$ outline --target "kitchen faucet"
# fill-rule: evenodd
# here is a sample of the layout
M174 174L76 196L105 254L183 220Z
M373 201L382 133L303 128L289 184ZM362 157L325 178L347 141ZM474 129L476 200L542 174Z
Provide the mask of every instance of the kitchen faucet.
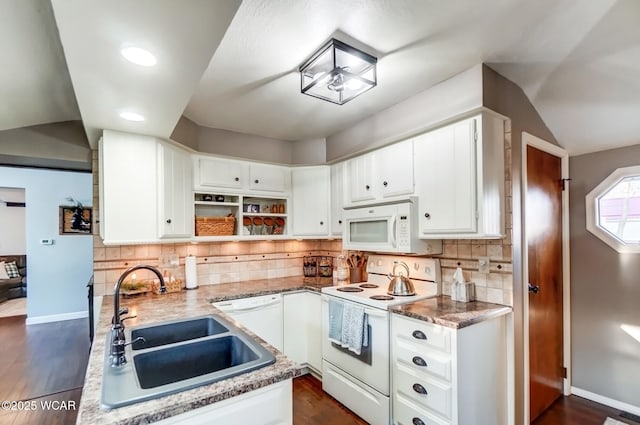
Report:
M137 265L126 270L119 278L115 286L114 293L114 315L112 320L111 339L111 349L110 354L111 362L111 366L121 366L127 362L125 355L125 347L138 341L145 341L143 337L139 337L129 343L126 342L126 338L124 332L124 326L123 321L128 318L132 318L137 316L121 318L120 316L129 312L126 308L120 309L119 297L120 288L125 278L131 273L137 270L144 269L149 270L156 274L159 280L160 286L160 294L166 293L166 286L163 276L157 268L147 265Z

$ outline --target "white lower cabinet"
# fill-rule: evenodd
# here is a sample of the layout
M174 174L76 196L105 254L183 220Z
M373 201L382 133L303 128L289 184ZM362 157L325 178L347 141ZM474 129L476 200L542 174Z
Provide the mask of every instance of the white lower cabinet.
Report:
M304 291L284 295L284 321L283 325L284 333L284 354L301 365L309 366L319 375L322 370L321 309L321 294Z
M179 424L200 425L210 424L223 425L249 424L256 425L289 425L293 424L292 407L292 380L290 379L215 403L172 417L156 422L160 425L175 425Z
M398 315L391 314L392 353L393 423L400 425L507 425L507 357L505 316L485 321L457 330Z

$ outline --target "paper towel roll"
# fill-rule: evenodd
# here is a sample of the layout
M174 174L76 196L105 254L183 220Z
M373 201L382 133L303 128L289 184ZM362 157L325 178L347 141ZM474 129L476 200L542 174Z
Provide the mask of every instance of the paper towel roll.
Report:
M197 277L196 256L187 256L185 259L185 277L186 289L194 289L198 287Z

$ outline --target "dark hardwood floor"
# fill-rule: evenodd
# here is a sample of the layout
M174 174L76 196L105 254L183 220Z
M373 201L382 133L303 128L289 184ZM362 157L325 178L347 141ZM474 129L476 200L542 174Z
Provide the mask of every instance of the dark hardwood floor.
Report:
M66 425L75 423L80 398L90 349L87 319L81 319L26 326L25 315L0 319L0 382L0 401L13 401L14 410L0 410L0 425Z
M329 395L322 391L322 385L320 381L310 375L305 375L294 379L293 384L293 421L294 425L366 425L367 423L354 414Z
M627 424L638 425L638 423L626 418L620 416L620 410L611 408L571 394L571 396L566 397L562 397L555 402L552 406L533 422L532 425L602 425L606 418L610 417Z

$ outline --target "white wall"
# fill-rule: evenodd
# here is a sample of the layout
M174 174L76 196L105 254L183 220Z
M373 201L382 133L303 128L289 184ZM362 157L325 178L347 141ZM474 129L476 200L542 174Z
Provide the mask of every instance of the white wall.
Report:
M21 188L6 188L0 187L0 255L24 255L26 251L25 220L25 208L21 207L10 207L6 206L5 202L25 202L25 191Z
M16 187L25 188L26 214L26 244L28 287L28 304L27 308L28 320L32 322L40 320L57 320L54 316L87 313L87 298L86 285L93 272L93 244L91 235L59 235L58 210L59 205L69 204L64 198L72 197L87 206L92 204L92 174L85 173L6 167L0 167L0 187ZM55 241L53 245L42 245L38 242L44 238L51 238Z

